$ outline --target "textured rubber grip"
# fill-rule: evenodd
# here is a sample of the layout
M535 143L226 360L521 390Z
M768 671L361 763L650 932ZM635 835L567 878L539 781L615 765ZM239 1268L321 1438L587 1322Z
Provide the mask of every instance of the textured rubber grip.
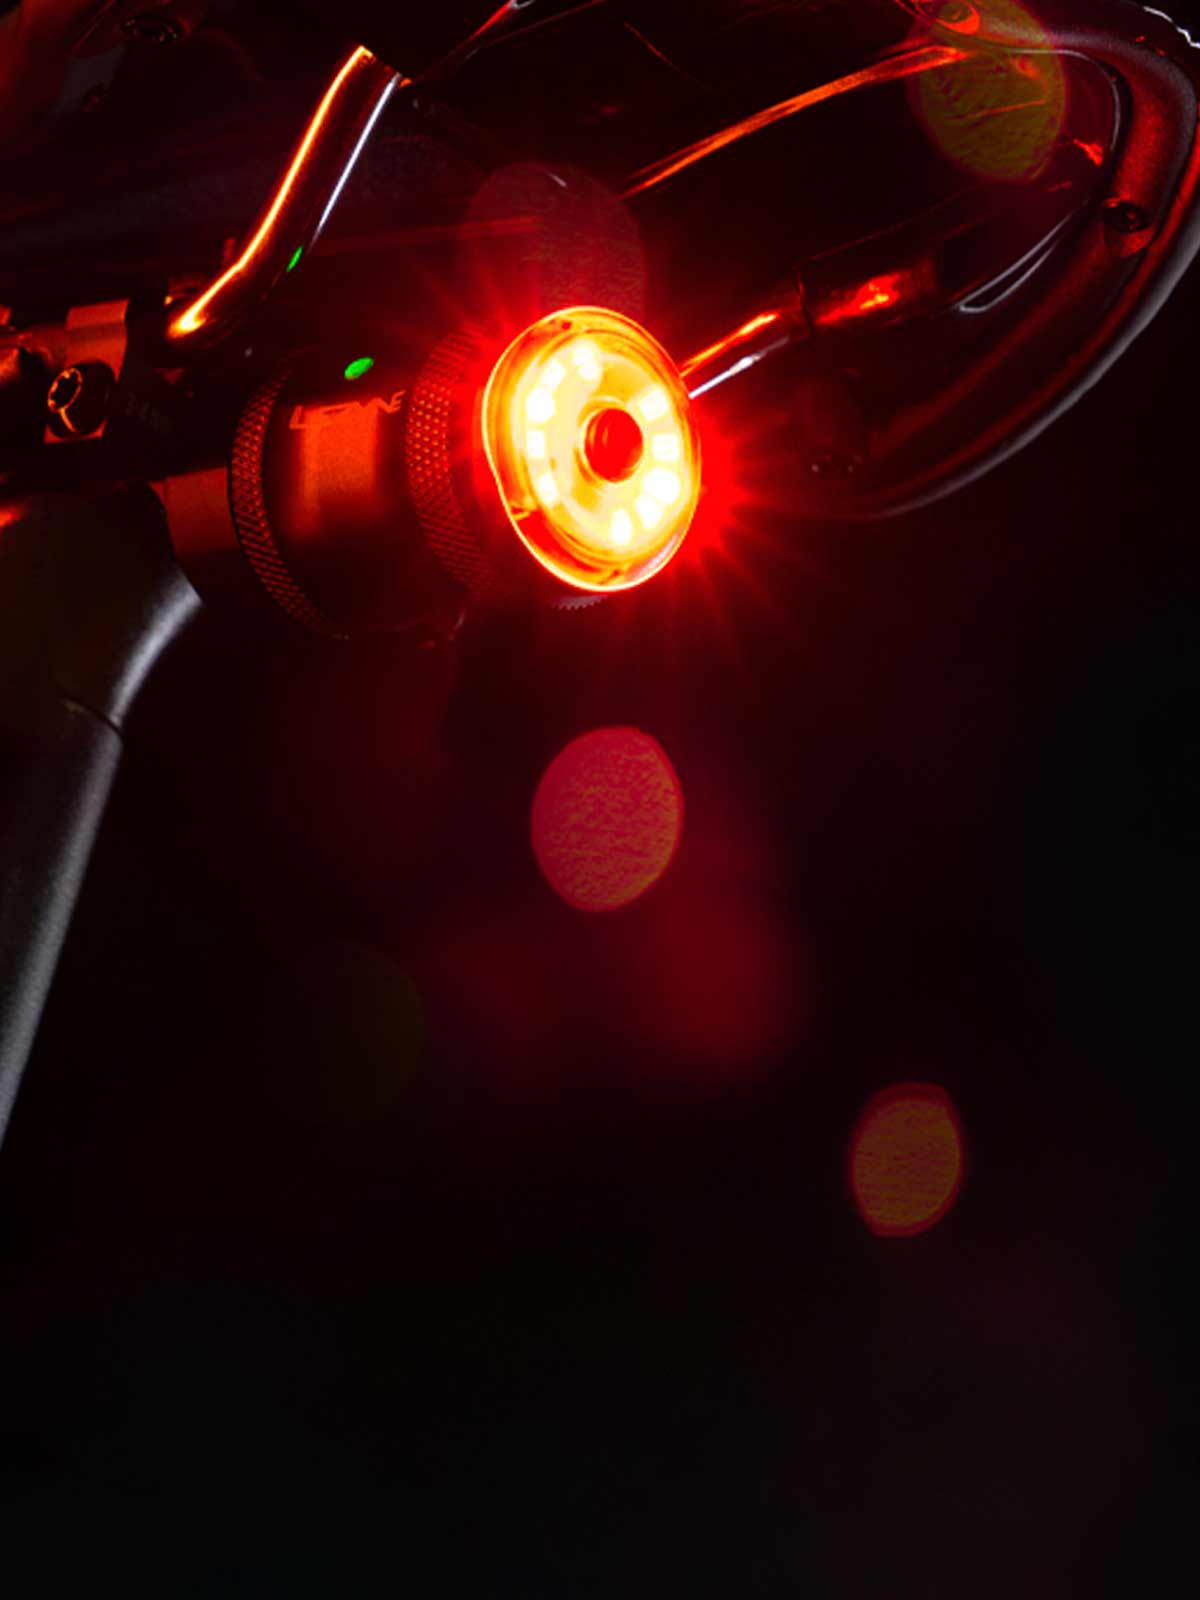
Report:
M406 424L406 465L411 501L433 553L453 578L470 588L476 588L486 567L482 543L465 515L455 477L453 452L456 429L462 426L464 397L469 394L473 370L478 364L478 344L469 334L454 334L437 346L425 363L409 394Z
M230 508L238 542L258 582L273 602L293 620L322 637L345 640L348 636L304 592L280 554L271 527L264 490L265 443L278 400L292 373L286 367L260 387L249 403L239 423L234 440L229 475Z

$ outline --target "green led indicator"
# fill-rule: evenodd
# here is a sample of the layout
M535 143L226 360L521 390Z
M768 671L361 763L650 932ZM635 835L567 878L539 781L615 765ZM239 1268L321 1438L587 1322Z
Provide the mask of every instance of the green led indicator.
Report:
M288 273L292 272L299 263L303 254L303 247L298 247L291 258L286 269Z
M347 380L352 381L356 380L367 374L375 365L374 359L369 357L362 357L351 362L345 369L344 375Z

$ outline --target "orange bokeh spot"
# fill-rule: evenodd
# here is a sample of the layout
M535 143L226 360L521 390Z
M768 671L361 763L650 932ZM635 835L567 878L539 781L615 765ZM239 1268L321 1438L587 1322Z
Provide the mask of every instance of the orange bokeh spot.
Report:
M548 882L566 902L581 911L606 911L626 906L650 888L669 866L682 832L683 794L671 762L656 741L635 728L597 729L570 742L548 766L538 787L532 807L532 839L535 856Z
M1011 181L1034 179L1044 170L1061 131L1065 117L1067 94L1065 73L1049 33L1026 8L1012 0L989 0L985 17L998 38L1018 38L1027 42L1027 54L983 44L952 65L913 79L910 92L917 113L932 140L952 162L979 177Z
M885 1236L911 1235L925 1231L942 1219L953 1205L961 1185L964 1166L963 1136L951 1101L942 1089L932 1084L904 1083L877 1094L863 1111L851 1140L849 1169L850 1187L863 1220L874 1233Z

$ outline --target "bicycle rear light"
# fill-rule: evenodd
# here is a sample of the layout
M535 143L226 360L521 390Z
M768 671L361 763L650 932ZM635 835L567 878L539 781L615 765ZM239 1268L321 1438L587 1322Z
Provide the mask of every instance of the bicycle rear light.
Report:
M977 478L1029 442L1097 381L1157 314L1200 248L1200 49L1167 13L1183 0L858 0L843 5L802 0L506 0L453 0L425 15L378 0L343 0L345 28L364 42L337 65L240 254L185 176L212 132L185 118L135 162L133 139L61 138L9 167L0 245L0 475L7 546L40 552L44 516L57 518L72 560L97 559L90 506L140 485L150 541L163 531L148 484L164 491L174 548L199 589L273 604L312 631L340 638L412 626L454 631L469 600L527 591L569 599L625 590L662 572L686 536L701 492L700 428L712 463L721 451L742 469L726 508L711 498L722 550L748 556L755 523L776 514L786 541L823 519L882 517L926 504ZM107 781L93 783L85 746L121 721L96 701L77 772L48 806L38 770L27 771L22 816L40 820L13 858L46 859L59 899L24 893L0 935L0 989L17 997L8 1060L20 1063ZM0 125L33 127L80 41L74 13L127 17L137 38L169 29L163 13L55 0L45 35L4 18ZM121 684L133 684L184 614L174 569L152 562L112 628ZM234 179L246 140L232 123L211 167L232 216L252 214ZM90 704L51 672L46 702L69 721ZM350 180L384 115L395 122L366 182ZM343 194L350 214L318 244ZM35 683L18 661L8 679Z
M541 320L511 344L494 368L482 402L482 440L507 517L528 550L555 577L575 588L606 591L639 585L661 570L677 551L690 526L700 492L700 444L687 391L671 359L643 328L621 315L596 308L575 308Z
M646 582L669 563L688 531L700 492L700 444L691 402L677 369L659 344L635 322L607 309L576 306L540 319L496 355L495 342L476 332L451 333L422 360L382 342L371 358L331 345L279 370L254 394L237 427L228 472L213 468L167 485L172 527L181 558L201 590L255 590L311 631L346 638L454 617L471 596L575 590L607 594Z

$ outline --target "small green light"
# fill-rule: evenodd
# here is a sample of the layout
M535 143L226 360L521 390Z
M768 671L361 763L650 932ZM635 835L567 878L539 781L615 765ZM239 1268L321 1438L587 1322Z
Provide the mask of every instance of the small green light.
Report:
M298 247L291 258L286 269L288 273L292 272L299 263L303 254L303 247Z
M344 375L347 380L353 381L367 374L375 365L374 358L364 357L352 361L345 369Z

